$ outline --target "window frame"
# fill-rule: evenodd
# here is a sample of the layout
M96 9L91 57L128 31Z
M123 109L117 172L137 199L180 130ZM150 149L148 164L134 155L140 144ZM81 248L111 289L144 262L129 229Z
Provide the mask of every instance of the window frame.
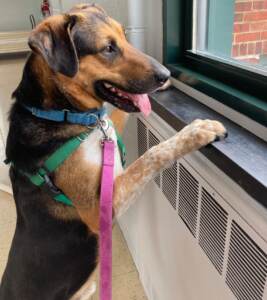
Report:
M267 76L230 64L194 53L186 49L192 49L193 31L193 0L163 0L163 62L170 70L173 77L177 78L184 83L198 90L257 121L263 125L267 126Z

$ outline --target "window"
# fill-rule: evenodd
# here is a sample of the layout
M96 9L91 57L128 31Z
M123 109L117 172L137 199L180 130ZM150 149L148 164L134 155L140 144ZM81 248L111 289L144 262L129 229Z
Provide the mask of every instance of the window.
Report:
M261 123L267 126L267 0L164 0L164 61L172 72L173 76L216 99Z
M212 58L219 59L239 66L244 68L248 68L255 72L267 74L267 0L226 0L222 1L218 0L199 0L194 2L194 26L193 47L192 51L201 55L208 56Z

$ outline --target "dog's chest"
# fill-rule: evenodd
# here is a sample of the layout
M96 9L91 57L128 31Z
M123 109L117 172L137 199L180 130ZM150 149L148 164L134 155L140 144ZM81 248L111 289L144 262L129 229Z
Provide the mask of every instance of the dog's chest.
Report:
M101 130L99 129L95 129L89 136L86 141L82 144L83 154L83 160L87 163L88 163L101 167L102 161L102 154L103 148L101 144L101 142L103 138L103 134ZM114 178L121 174L123 170L121 160L120 151L117 142L117 138L116 133L113 127L110 126L107 131L107 133L108 137L112 139L114 142L115 147L114 160Z

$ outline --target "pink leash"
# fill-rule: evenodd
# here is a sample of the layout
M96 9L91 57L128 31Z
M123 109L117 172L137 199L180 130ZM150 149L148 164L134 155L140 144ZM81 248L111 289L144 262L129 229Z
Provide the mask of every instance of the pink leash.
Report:
M100 199L100 300L112 300L112 221L113 223L112 217L113 183L114 157L114 141L107 139L103 139L103 151L102 174L101 184Z

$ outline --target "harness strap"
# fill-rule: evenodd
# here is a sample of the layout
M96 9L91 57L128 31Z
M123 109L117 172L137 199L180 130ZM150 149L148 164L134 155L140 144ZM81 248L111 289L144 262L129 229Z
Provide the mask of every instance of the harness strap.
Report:
M88 136L90 132L86 131L73 138L69 140L59 148L46 160L41 168L33 175L25 172L23 172L34 185L39 186L44 186L49 194L57 201L65 204L71 206L73 205L71 200L59 189L55 186L49 176L52 172L56 170L85 140Z
M91 132L86 131L73 138L69 140L59 148L44 162L42 167L34 174L30 174L26 172L21 172L35 185L39 187L43 187L49 195L57 201L69 206L73 206L72 201L58 188L54 184L49 175L57 169L76 149L78 149L82 142L84 142ZM126 149L121 137L116 130L117 139L117 143L120 151L122 164L124 166L126 161L125 159L126 153Z
M50 174L56 170L80 145L89 135L89 131L85 131L69 140L54 152L43 164L35 174L31 174L24 172L20 170L33 184L46 190L47 193L55 200L69 206L73 206L72 202L59 188L55 186L51 178L50 179ZM103 115L107 112L104 108L100 110L93 110L89 112L85 113L75 113L67 112L69 117L73 120L71 121L67 121L80 124L84 121L83 117L87 119L87 124L92 121L91 125L96 123L98 119L98 114ZM36 108L32 108L24 106L27 110L31 111L34 115L38 117L56 121L60 122L62 119L66 121L65 117L64 117L66 112L58 111L46 111L40 110ZM120 152L122 165L124 168L126 161L126 148L119 133L114 128L116 133L117 139L117 143ZM109 121L110 125L114 127L111 120ZM4 162L9 163L7 160Z
M126 148L121 136L117 131L115 128L115 130L117 138L117 145L118 145L121 157L122 166L125 167L126 161Z

